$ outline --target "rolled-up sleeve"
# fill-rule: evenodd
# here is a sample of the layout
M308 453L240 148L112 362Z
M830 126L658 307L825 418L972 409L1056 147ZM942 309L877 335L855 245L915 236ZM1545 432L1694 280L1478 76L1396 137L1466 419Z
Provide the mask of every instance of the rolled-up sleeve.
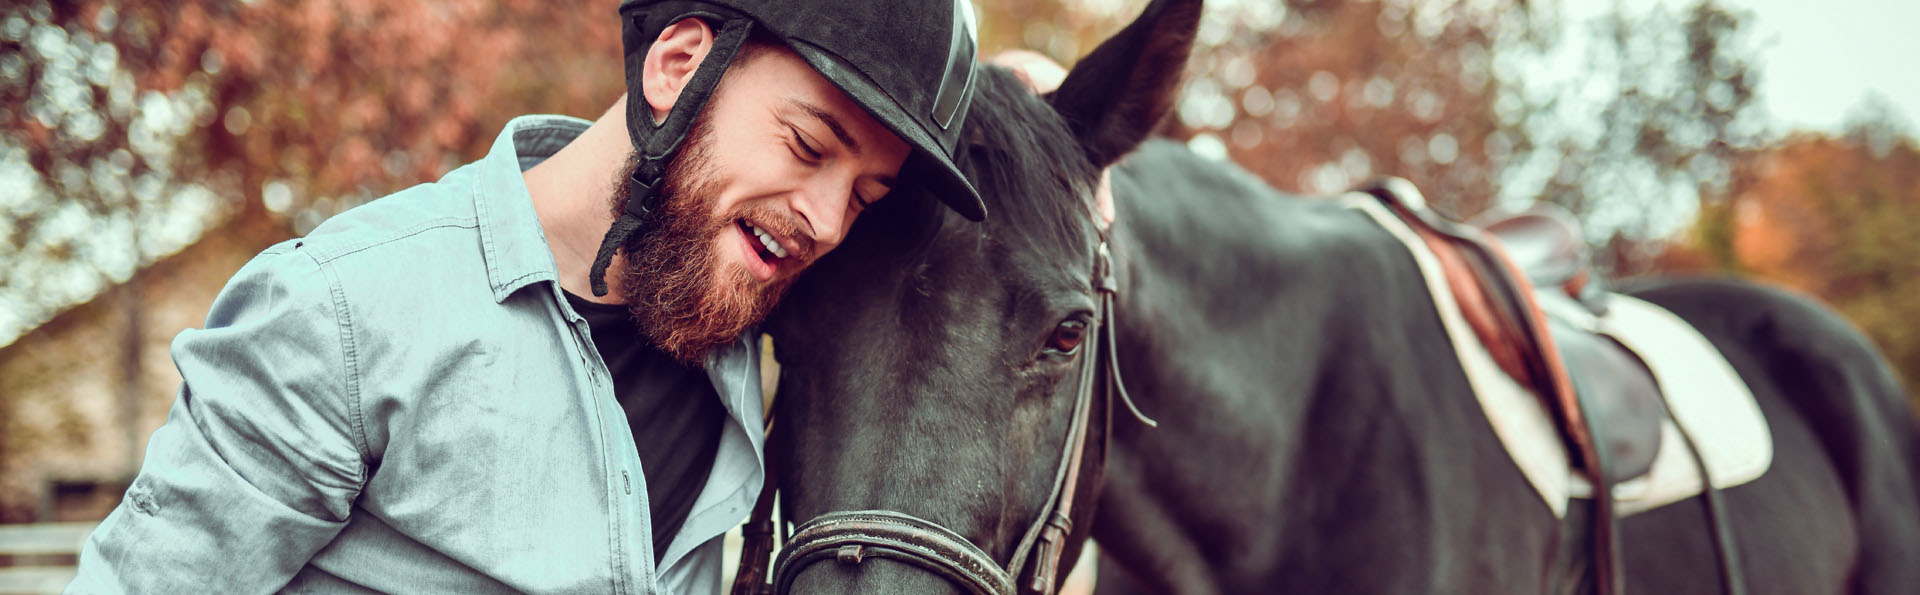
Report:
M167 420L151 437L141 469L123 501L85 542L71 593L263 593L278 590L345 526L353 501L365 483L370 462L361 421L351 320L336 279L294 241L266 250L238 272L214 302L204 329L183 331L172 344L171 355L184 380Z

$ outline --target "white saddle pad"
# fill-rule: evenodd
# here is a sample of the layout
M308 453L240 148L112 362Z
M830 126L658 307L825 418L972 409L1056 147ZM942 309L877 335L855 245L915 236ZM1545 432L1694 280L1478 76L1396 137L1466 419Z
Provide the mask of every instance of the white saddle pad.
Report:
M1673 415L1662 423L1662 443L1650 473L1614 486L1617 516L1636 514L1700 494L1703 484L1679 431L1684 427L1698 448L1714 487L1725 489L1759 478L1772 463L1771 433L1749 389L1707 339L1677 316L1653 304L1624 295L1612 295L1607 316L1596 318L1581 312L1553 312L1556 316L1615 339L1637 354L1652 371ZM1467 378L1503 446L1556 517L1563 517L1570 497L1590 498L1592 485L1573 472L1565 444L1540 398L1505 375L1480 343L1459 310L1436 257L1414 231L1371 196L1354 193L1341 198L1343 204L1367 214L1409 250L1420 269Z

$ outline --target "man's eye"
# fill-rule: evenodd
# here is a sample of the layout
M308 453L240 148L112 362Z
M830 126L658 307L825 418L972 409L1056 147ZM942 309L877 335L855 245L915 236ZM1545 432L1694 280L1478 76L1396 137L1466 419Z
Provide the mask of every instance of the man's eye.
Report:
M821 158L821 154L804 140L805 139L794 130L792 138L799 150L798 156L808 160L817 160Z

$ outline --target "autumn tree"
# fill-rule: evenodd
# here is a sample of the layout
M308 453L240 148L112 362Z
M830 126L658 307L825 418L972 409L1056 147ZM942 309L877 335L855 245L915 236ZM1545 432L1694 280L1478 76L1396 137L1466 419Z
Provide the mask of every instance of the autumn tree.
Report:
M1756 100L1760 76L1744 26L1752 17L1711 0L1698 0L1677 14L1660 5L1636 14L1617 7L1586 30L1587 51L1580 74L1541 84L1516 85L1514 125L1533 148L1516 158L1505 180L1510 192L1564 205L1581 217L1598 248L1598 264L1617 277L1649 272L1660 247L1700 208L1709 208L1735 180L1731 163L1741 151L1762 147L1772 134ZM1553 59L1550 51L1529 58L1535 71L1543 69L1540 59Z
M7 208L0 257L9 269L0 282L0 343L191 240L219 221L240 217L269 237L304 231L332 213L408 185L431 180L458 164L476 157L508 118L519 113L553 112L596 117L622 91L617 19L613 2L560 6L531 0L449 0L427 3L362 0L191 0L139 3L33 0L0 7L0 174Z
M0 130L0 170L14 189L0 254L12 270L0 283L0 337L9 337L194 238L215 220L258 217L269 235L303 231L334 212L409 184L427 180L474 156L508 116L533 110L593 115L619 90L619 58L612 2L561 8L530 0L448 0L430 3L191 0L173 3L33 0L0 9L0 106ZM1645 220L1684 214L1692 186L1725 184L1726 156L1758 135L1749 106L1756 80L1740 40L1740 16L1703 1L1678 20L1661 11L1634 16L1618 11L1597 29L1572 35L1595 42L1583 76L1559 85L1535 85L1527 77L1562 42L1554 4L1515 0L1286 0L1279 2L1220 2L1209 5L1172 132L1206 154L1234 159L1283 189L1322 194L1338 192L1379 174L1409 177L1446 211L1464 218L1496 204L1550 199L1587 216L1597 237L1655 240L1665 231ZM980 0L983 48L1033 47L1069 63L1133 17L1145 0ZM1613 88L1617 96L1601 109L1585 110L1564 100L1586 87Z
M1408 177L1447 211L1470 216L1485 208L1495 195L1495 176L1517 137L1502 131L1493 109L1501 85L1492 71L1494 52L1503 39L1525 37L1533 24L1525 1L1467 2L1433 1L1290 0L1283 2L1224 2L1207 7L1176 115L1165 131L1206 155L1235 161L1280 188L1302 193L1335 194L1381 174ZM984 2L983 43L990 49L1027 46L1069 63L1129 20L1145 2Z
M1733 161L1733 183L1702 212L1690 246L1705 257L1693 260L1699 268L1732 272L1779 283L1813 295L1834 306L1872 338L1902 375L1910 392L1920 382L1920 294L1920 234L1912 233L1914 222L1920 221L1920 145L1892 112L1869 104L1840 135L1804 133L1793 135L1771 146L1740 152Z
M1560 3L1519 0L1289 0L1281 2L1226 2L1209 5L1176 119L1167 131L1207 154L1233 159L1281 189L1312 194L1335 194L1379 175L1410 178L1442 212L1464 219L1494 207L1521 208L1534 201L1557 202L1581 216L1604 269L1626 275L1647 271L1647 259L1708 194L1731 181L1727 161L1740 149L1762 145L1768 130L1754 102L1758 78L1742 14L1707 0L1676 14L1663 7L1636 13L1619 5L1592 24L1565 23ZM990 44L1025 45L1069 62L1126 22L1144 1L1001 2L984 2L983 39Z

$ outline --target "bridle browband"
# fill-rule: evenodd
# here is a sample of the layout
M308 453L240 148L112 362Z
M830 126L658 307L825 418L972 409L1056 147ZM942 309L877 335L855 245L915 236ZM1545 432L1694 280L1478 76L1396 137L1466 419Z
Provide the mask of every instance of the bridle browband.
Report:
M1136 407L1121 381L1114 344L1113 303L1118 292L1106 225L1098 225L1099 242L1094 255L1093 288L1099 296L1096 328L1083 359L1073 414L1053 484L1040 517L1031 522L1005 566L963 536L934 522L898 512L878 510L828 512L807 522L791 535L772 568L772 584L767 583L765 562L772 547L772 502L775 493L771 473L744 531L746 540L732 594L786 593L795 579L809 565L828 559L854 566L869 558L881 558L915 566L945 579L973 595L1053 594L1061 558L1073 528L1072 517L1087 448L1096 386L1104 383L1104 423L1110 427L1112 405L1116 392L1134 417L1152 428L1158 424ZM1100 444L1101 467L1108 447ZM1110 431L1102 431L1102 441L1110 440ZM1023 585L1017 580L1024 575L1030 578Z

